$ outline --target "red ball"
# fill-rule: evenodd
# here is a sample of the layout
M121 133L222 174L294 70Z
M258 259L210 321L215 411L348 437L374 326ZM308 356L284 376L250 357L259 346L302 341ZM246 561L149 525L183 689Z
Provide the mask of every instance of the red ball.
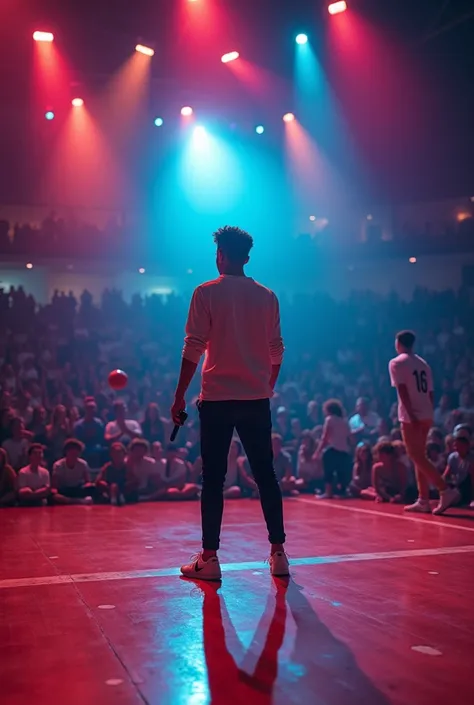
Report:
M122 390L127 386L128 382L128 376L123 370L117 369L110 372L108 376L108 383L110 387L114 390Z

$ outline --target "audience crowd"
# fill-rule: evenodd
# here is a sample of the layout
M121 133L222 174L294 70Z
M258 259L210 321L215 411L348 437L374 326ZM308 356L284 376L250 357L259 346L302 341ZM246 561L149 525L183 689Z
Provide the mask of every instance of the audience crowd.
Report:
M56 292L47 306L41 306L21 288L0 292L0 505L123 503L160 500L177 501L191 500L199 497L201 468L198 417L192 397L197 398L198 379L189 397L189 419L173 444L169 442L171 428L168 415L179 365L187 303L182 297L136 296L127 304L119 291L106 290L97 304L86 290L77 301L73 294ZM471 431L474 427L474 304L468 290L436 293L418 289L410 302L360 291L344 301L337 301L322 293L281 299L281 317L287 352L272 407L274 428L273 443L275 469L284 494L314 493L318 498L357 497L378 502L403 503L416 496L413 468L403 446L387 369L397 329L412 328L418 332L417 351L433 366L436 407L426 452L450 483L460 486L463 504L474 506L474 453L471 449ZM230 449L224 492L228 499L258 496L258 490L240 442L236 437ZM114 392L107 385L108 372L116 367L126 370L130 382L122 392Z

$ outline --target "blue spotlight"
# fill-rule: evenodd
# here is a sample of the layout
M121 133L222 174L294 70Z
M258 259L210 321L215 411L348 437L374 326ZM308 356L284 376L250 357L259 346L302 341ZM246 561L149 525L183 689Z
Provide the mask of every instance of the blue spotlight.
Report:
M200 140L201 140L206 137L206 129L202 126L196 126L194 129L193 133L194 137Z
M53 120L55 116L53 111L50 111L50 110L45 113L45 119L49 121Z
M162 118L160 117L156 117L154 121L154 125L157 127L161 127L162 126L164 122Z
M305 34L301 33L296 36L296 43L300 45L303 45L307 43L308 41L308 36Z
M262 125L258 125L255 129L256 133L260 135L264 133L264 127Z

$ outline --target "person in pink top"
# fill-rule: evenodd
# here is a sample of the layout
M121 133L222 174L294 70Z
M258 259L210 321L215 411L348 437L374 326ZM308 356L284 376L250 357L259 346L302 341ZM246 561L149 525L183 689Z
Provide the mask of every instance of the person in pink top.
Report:
M223 490L227 469L228 454L234 431L238 432L258 488L271 546L270 568L273 575L289 575L288 560L283 547L285 540L281 491L273 467L270 402L281 366L284 349L280 326L279 303L275 294L245 274L244 267L248 261L254 238L239 228L226 226L216 232L218 278L201 285L194 291L188 317L181 369L171 413L174 424L180 424L180 414L185 408L185 395L202 355L204 359L199 403L202 467L202 484L201 507L203 537L202 550L193 562L180 568L184 576L219 581L222 573L217 556L223 510Z

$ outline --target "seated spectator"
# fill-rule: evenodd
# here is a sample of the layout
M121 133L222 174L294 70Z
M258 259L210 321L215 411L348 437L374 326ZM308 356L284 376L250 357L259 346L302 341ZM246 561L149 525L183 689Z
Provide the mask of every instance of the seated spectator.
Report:
M34 407L31 421L27 428L27 430L32 434L31 441L45 446L47 442L46 425L46 411L44 407L40 405L41 406Z
M149 443L159 442L163 445L167 440L169 425L168 421L161 416L158 404L151 402L147 406L141 427L143 436Z
M157 441L152 444L151 451L151 457L157 462L162 460L164 456L163 449L161 442Z
M176 501L194 499L198 497L199 489L198 484L187 482L187 464L179 457L177 445L170 443L167 447L165 457L158 466L160 487L163 491L162 499Z
M370 443L362 441L357 444L353 472L352 481L349 487L350 494L354 497L360 497L361 491L366 489L372 484L372 468L373 464L372 449Z
M94 484L90 482L90 473L88 463L80 457L84 447L82 443L76 439L69 439L64 443L63 453L64 457L54 463L51 480L51 486L57 493L54 497L54 502L58 504L92 504L95 488Z
M277 433L281 436L284 446L292 440L291 428L290 423L290 417L288 411L284 406L279 406L276 412L275 428Z
M90 467L96 468L101 466L104 458L104 424L97 415L97 406L94 397L86 397L84 408L84 417L76 422L73 427L73 436L83 443L84 449L83 456Z
M192 466L196 460L200 455L200 435L199 428L198 424L193 422L188 422L186 429L186 448L188 451L188 461Z
M12 467L8 464L6 451L0 447L0 507L4 507L13 506L16 502L17 495L16 488L16 483L17 477L15 472Z
M50 466L57 460L61 458L65 442L72 434L72 430L67 415L67 411L65 405L59 404L54 408L52 415L51 422L46 429L47 442L46 451L47 458Z
M159 473L159 467L154 458L150 457L150 449L149 444L145 439L137 438L131 442L128 450L128 454L126 462L127 468L127 477L134 477L135 479L138 492L138 497L140 501L151 501L162 498L162 491L160 490Z
M120 443L127 447L133 439L142 437L142 430L138 421L126 418L126 407L123 401L119 400L114 403L114 407L115 420L108 422L105 431L105 440L109 443Z
M378 439L381 422L380 416L374 411L370 409L369 400L363 396L357 399L354 415L350 417L349 422L351 432L357 441L366 440L374 442Z
M132 502L138 500L138 484L133 477L131 486L127 485L126 449L124 445L118 442L114 442L111 446L110 451L110 461L102 468L96 481L96 486L97 492L102 500L115 506L122 506L127 500Z
M443 446L435 441L431 441L427 443L426 452L427 456L439 472L441 474L443 473L446 467L446 458L443 452Z
M460 503L467 504L474 509L474 452L471 448L471 429L465 425L459 425L454 430L454 446L455 450L449 455L446 468L443 477L450 486L455 487L459 490L461 496Z
M2 445L7 454L10 466L17 472L28 463L28 450L30 445L29 441L26 437L23 419L19 417L15 417L11 420L10 427L10 437L5 440Z
M322 406L325 417L322 436L316 454L317 459L322 456L325 487L324 495L318 495L322 499L329 499L333 497L334 489L344 496L351 477L352 461L351 463L350 446L351 430L348 423L343 406L338 399L330 399Z
M20 470L17 477L18 499L20 505L31 506L45 504L47 500L51 499L52 491L50 484L50 475L47 469L42 466L43 460L43 447L39 444L32 443L28 450L29 465Z
M283 448L283 440L280 434L276 433L272 433L273 465L276 476L283 494L297 494L296 485L296 479L293 474L291 456ZM247 469L242 463L242 471L246 472L247 476L252 477L249 466ZM255 488L256 491L256 483Z
M297 490L315 493L316 489L322 490L323 484L323 470L321 461L321 457L316 455L317 445L315 439L310 431L304 431L301 438L301 443L298 450L296 475L297 479Z
M377 445L375 449L377 460L373 465L372 474L372 485L366 489L362 490L360 494L361 498L374 500L378 502L403 503L405 501L406 481L406 472L404 466L397 458L395 449L392 443L388 442L382 442Z
M436 427L444 429L449 419L451 412L451 402L449 394L443 394L440 399L438 406L434 409L433 421Z

